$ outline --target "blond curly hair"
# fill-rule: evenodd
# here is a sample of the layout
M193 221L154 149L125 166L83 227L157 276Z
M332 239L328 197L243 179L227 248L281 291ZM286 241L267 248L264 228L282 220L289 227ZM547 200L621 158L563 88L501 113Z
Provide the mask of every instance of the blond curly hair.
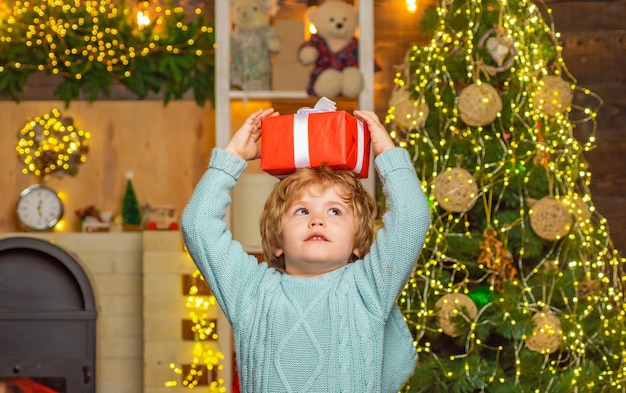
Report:
M302 168L278 182L266 200L260 220L260 228L264 259L270 266L281 272L285 271L284 255L277 257L275 254L277 249L283 248L283 240L282 231L284 214L291 204L301 196L303 191L318 187L323 191L337 185L341 191L341 197L352 207L355 225L355 236L353 248L358 251L358 255L362 257L370 250L374 237L374 216L376 209L376 202L351 171L336 171L326 166L322 166L319 168ZM353 255L349 262L353 262L358 259L357 255Z

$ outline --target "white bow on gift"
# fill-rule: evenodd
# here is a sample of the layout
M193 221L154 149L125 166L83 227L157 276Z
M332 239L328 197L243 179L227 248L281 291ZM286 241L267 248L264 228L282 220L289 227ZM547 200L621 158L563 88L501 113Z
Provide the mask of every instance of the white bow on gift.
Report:
M321 97L317 102L313 108L305 107L298 109L294 117L293 127L294 147L294 163L296 168L307 167L311 166L309 152L309 141L308 118L309 114L329 112L336 112L336 103L326 97ZM365 150L364 131L362 122L357 119L358 134L357 139L357 160L355 166L352 170L356 173L360 173L362 169Z
M317 102L313 108L307 107L299 108L295 114L305 114L323 112L327 112L336 111L336 103L326 97L321 97Z

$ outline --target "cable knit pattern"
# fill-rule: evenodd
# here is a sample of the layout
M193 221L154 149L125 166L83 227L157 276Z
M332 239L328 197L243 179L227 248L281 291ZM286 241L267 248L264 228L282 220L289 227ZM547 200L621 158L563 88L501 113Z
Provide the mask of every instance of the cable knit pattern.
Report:
M394 148L378 156L375 161L377 170L383 181L388 210L384 217L385 227L380 230L370 251L363 259L322 275L311 278L294 277L280 273L246 254L241 245L234 241L224 221L232 190L247 163L221 149L214 149L209 169L200 181L182 215L182 231L189 251L233 327L241 387L245 393L316 392L392 393L397 391L412 373L416 357L411 336L395 301L409 277L422 246L430 222L429 209L406 150Z
M349 325L348 314L339 310L335 309L333 317L338 321L338 334L335 338L337 342L337 352L333 354L335 357L337 353L346 353L351 352L350 343L348 339L352 330L357 327ZM350 371L351 365L344 361L340 366L340 379L343 392L351 392L350 385Z

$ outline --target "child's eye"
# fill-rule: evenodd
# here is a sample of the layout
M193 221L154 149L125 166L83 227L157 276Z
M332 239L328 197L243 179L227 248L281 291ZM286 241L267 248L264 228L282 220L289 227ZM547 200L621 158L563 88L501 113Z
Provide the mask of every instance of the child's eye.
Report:
M299 208L295 210L295 215L306 215L308 214L308 210L305 208Z
M341 210L337 208L332 208L329 210L329 214L331 215L335 215L336 216L341 214Z

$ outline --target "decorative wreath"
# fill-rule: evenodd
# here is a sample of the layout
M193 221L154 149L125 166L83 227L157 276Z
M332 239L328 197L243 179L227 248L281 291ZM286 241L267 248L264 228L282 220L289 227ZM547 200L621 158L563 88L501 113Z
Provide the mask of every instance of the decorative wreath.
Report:
M86 157L89 150L88 143L90 136L88 132L76 129L73 125L73 120L68 117L63 118L57 109L53 109L50 113L39 116L27 121L18 134L19 140L16 149L21 160L24 164L23 174L31 173L40 178L53 173L60 177L67 173L74 176L78 170L78 166L86 161Z

